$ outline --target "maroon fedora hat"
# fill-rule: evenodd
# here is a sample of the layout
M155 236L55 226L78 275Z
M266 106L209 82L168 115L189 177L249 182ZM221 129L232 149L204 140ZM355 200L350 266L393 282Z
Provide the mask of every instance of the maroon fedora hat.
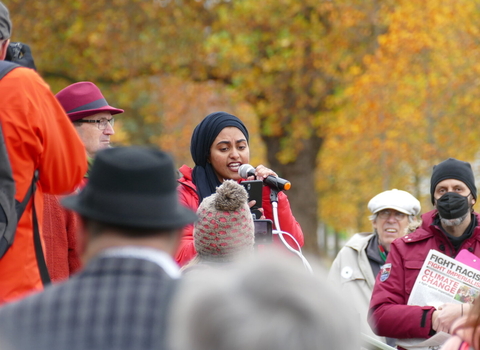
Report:
M68 86L55 95L72 122L97 113L104 112L109 112L112 114L124 113L124 110L111 107L106 100L97 86L91 82L79 82Z

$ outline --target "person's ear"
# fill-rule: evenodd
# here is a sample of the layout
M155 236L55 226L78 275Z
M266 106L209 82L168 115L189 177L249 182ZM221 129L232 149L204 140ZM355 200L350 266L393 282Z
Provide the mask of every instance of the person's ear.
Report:
M372 221L372 226L374 229L375 231L377 228L377 218Z
M183 229L175 229L171 234L168 246L166 248L167 253L168 253L173 257L174 257L176 252L177 252L181 242L181 239L183 235Z
M10 39L7 39L2 42L0 46L0 60L5 60L5 59L7 52L10 41Z
M86 221L82 218L81 217L77 219L79 220L77 230L76 236L77 240L77 250L78 254L82 257L83 263L86 263L88 261L87 254L88 243L89 243L91 237L89 236L91 235L87 227Z

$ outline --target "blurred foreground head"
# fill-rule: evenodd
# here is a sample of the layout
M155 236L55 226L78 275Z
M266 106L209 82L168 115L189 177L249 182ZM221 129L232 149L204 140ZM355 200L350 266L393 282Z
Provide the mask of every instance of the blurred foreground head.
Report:
M173 307L170 340L172 350L284 350L359 349L357 321L348 316L348 304L328 283L325 275L319 266L314 267L315 274L310 274L295 257L278 253L269 253L249 262L235 265L230 269L210 269L185 277L181 286Z
M0 0L0 41L3 40L9 39L11 37L12 25L10 18L9 12L5 5Z

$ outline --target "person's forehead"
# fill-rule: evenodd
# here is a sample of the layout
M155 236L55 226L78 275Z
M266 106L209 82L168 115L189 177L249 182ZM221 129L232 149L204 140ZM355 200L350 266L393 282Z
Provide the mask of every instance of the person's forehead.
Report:
M229 126L222 129L217 136L217 138L222 137L233 135L236 135L234 136L245 138L245 136L241 130L236 127L230 126Z
M225 127L217 136L214 141L212 145L213 146L226 142L229 143L232 141L236 143L242 142L246 142L246 138L244 134L243 134L241 130L235 127Z
M463 187L468 188L468 186L463 182L459 180L455 179L447 179L443 180L436 185L435 190L436 190L443 187Z
M95 114L94 114L87 117L81 118L84 120L96 120L104 118L109 119L111 119L112 116L110 112L100 112Z

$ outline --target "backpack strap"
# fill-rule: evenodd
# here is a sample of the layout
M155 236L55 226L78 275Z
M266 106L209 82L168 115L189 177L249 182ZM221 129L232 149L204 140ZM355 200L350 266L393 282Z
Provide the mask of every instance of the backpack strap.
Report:
M33 196L32 205L32 220L34 237L34 244L37 261L38 266L41 279L44 286L51 283L51 282L42 247L39 228L38 223L35 206L34 194L36 189L36 183L38 179L39 170L35 170L31 185L27 194L21 204L22 207L24 202L28 203L28 199ZM23 212L23 210L19 215L19 219Z
M12 70L16 68L21 67L20 65L13 63L8 61L0 60L0 79L1 79Z
M32 199L32 215L33 235L34 245L37 263L41 279L44 286L51 282L45 259L41 242L40 234L36 212L35 205L35 200L34 196L36 189L36 184L38 180L39 175L39 171L35 170L33 178L29 188L24 198L21 203L19 202L16 203L17 220L19 221L29 201Z
M22 202L17 202L16 205L16 209L18 220L19 220L25 210L27 205L29 201L36 189L36 182L38 179L38 170L36 170L29 188Z

